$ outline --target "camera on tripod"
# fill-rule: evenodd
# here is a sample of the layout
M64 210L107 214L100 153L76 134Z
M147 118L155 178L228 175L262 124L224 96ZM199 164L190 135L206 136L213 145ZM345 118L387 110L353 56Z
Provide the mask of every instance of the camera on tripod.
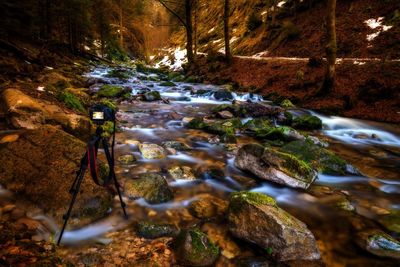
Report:
M92 106L89 111L90 118L93 122L94 123L98 125L102 125L107 121L115 121L116 117L115 111L109 107L105 105L99 104Z
M117 180L114 169L114 153L116 121L116 112L111 108L102 104L98 104L91 107L89 111L90 118L97 127L95 134L93 134L87 144L87 148L85 153L81 160L80 168L77 173L76 177L70 189L72 197L67 213L63 215L64 223L57 242L59 246L72 211L73 206L78 194L87 169L89 169L92 180L97 185L106 187L113 183L118 194L120 202L125 218L127 218L127 214L125 209L125 205L120 190L120 186ZM109 169L108 177L101 181L99 178L97 167L97 156L100 144L102 146L108 163ZM111 145L111 152L110 149L109 138L103 135L104 131L103 127L106 122L112 122L113 124L112 140Z

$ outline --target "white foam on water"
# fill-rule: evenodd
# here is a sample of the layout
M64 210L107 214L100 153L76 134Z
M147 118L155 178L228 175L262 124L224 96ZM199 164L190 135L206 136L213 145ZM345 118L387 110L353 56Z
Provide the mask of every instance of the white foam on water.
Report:
M188 206L190 203L191 202L197 198L192 198L180 201L173 201L165 203L155 204L150 204L147 202L142 198L139 199L135 201L135 203L143 207L147 207L155 210L159 210L164 211L174 209L180 209Z
M396 147L400 147L400 138L394 134L377 128L366 123L355 119L346 118L334 116L324 116L314 112L310 112L321 119L325 129L323 132L328 136L341 141L345 143L352 144L371 144L392 146Z
M190 187L194 185L199 183L199 180L194 180L180 179L176 179L176 180L169 183L169 186L174 187Z
M317 184L340 184L359 183L368 183L371 179L366 177L360 176L336 176L321 174L320 175L319 173L318 178L316 181Z
M123 130L129 130L127 131L137 132L142 135L149 137L157 137L156 131L164 131L167 129L161 128L146 128L128 127L122 127Z
M228 187L222 183L213 179L207 179L206 178L205 183L218 190L225 192L232 192L237 191Z
M184 153L179 152L175 155L169 155L168 158L176 160L184 161L188 162L197 163L203 163L204 161L199 158L194 157Z

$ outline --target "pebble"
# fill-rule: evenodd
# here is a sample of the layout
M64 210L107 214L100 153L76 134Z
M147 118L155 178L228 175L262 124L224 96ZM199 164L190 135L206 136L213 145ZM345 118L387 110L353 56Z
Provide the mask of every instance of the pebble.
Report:
M13 135L8 135L1 138L0 140L0 144L5 143L14 142L18 140L19 139L19 135L15 134L11 134Z

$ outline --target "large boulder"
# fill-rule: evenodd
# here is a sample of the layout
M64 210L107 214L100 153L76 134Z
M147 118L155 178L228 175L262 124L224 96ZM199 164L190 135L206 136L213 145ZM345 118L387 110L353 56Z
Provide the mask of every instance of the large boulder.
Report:
M235 159L235 166L241 169L252 173L262 179L292 187L307 189L317 177L317 172L311 168L309 164L301 160L293 155L277 151L271 148L262 146L257 144L247 144L240 148Z
M213 95L216 100L223 101L230 101L234 99L233 93L226 89L221 89L217 91L213 94Z
M219 255L219 248L213 244L205 234L199 230L182 230L181 232L175 240L173 244L177 258L178 262L183 265L192 266L209 266L213 264L217 259Z
M293 120L293 127L300 129L307 130L317 130L322 129L322 121L318 117L310 115L304 115L299 117L298 117Z
M134 199L139 198L144 198L148 203L152 204L156 204L163 203L169 201L173 199L173 193L168 184L166 180L160 175L156 173L142 173L137 179L133 179L126 181L124 190L126 195L130 198Z
M233 194L230 202L228 216L229 228L233 235L239 238L258 245L263 248L278 261L303 260L317 260L321 257L314 237L305 224L278 207L274 199L260 193L248 192L239 192Z
M80 138L87 138L91 130L91 125L90 121L87 117L68 112L62 109L58 106L44 100L36 99L24 93L18 89L9 88L3 91L1 97L6 109L8 112L9 123L14 127L18 129L37 129L46 124L54 124L61 125L64 130Z
M51 126L45 126L35 130L26 130L19 133L19 138L12 142L0 144L0 183L21 197L33 202L50 215L55 217L59 223L62 218L62 214L66 212L72 196L68 192L75 178L80 165L80 160L85 152L86 146L83 142L68 134ZM71 223L72 226L76 222L82 223L103 217L112 205L112 197L107 190L97 187L88 174L84 178L81 189L84 194L79 194L74 206Z

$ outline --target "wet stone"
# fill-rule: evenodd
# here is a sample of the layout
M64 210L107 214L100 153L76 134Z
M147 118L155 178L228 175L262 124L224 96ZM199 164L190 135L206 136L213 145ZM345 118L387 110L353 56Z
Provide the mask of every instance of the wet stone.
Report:
M168 169L168 172L170 176L174 179L194 180L196 180L196 176L195 176L193 171L192 168L191 168L187 166L176 166Z
M393 258L400 259L400 242L383 232L379 230L369 230L371 231L362 232L358 234L357 244L362 248L371 253L377 256L382 257L388 257Z
M136 162L136 159L134 155L128 154L130 155L124 155L117 158L118 162L120 162L122 164L127 165L132 164Z
M140 144L139 147L139 149L145 159L162 159L166 157L164 148L161 147L161 146L154 144Z

